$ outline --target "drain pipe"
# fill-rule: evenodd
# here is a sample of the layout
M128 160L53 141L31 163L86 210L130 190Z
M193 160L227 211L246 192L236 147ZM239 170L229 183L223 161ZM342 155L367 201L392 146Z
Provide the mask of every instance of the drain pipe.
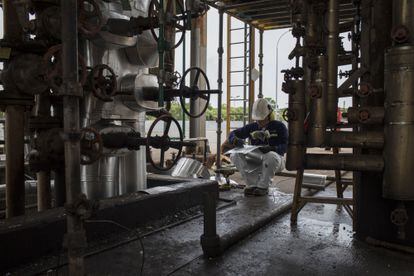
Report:
M338 55L339 35L338 31L339 25L339 18L338 14L339 10L339 5L338 0L329 0L328 5L328 22L327 54L328 58L327 85L327 124L330 126L335 126L337 122L337 117L338 99L337 95L338 61Z
M67 231L64 244L68 249L69 275L84 275L84 267L83 250L86 246L86 235L77 205L83 205L78 202L81 198L80 173L80 131L79 108L79 98L81 95L81 88L79 83L78 68L78 0L61 0L62 33L65 34L62 38L62 57L63 79L63 106L65 161L66 204L68 210L67 221Z

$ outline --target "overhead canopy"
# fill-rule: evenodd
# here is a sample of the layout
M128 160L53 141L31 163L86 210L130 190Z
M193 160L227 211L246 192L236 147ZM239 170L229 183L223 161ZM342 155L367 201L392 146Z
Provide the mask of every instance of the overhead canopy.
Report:
M291 6L290 4L291 0L222 0L218 1L212 0L208 0L209 4L213 7L217 8L221 7L224 8L225 12L230 15L261 30L267 30L287 28L291 27ZM352 21L354 15L356 10L353 4L353 0L339 0L340 4L340 22Z

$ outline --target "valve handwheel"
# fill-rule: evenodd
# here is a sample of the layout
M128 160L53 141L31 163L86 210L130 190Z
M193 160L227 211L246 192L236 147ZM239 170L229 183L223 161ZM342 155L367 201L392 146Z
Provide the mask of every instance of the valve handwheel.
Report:
M60 92L60 89L63 83L63 76L62 53L62 44L56 45L51 47L46 53L43 57L43 63L44 77L49 85L53 92L58 93ZM87 69L86 64L82 56L78 54L79 70L79 80L82 86L86 83L87 75Z
M167 5L165 15L165 27L172 27L176 30L173 36L174 41L165 40L169 43L168 50L176 49L182 42L184 40L186 28L186 22L185 11L181 1L177 0L167 0ZM149 16L150 28L151 32L155 40L158 42L159 36L155 31L158 27L159 18L161 9L160 5L159 0L151 0L149 7L148 18ZM175 33L181 33L179 40L176 42L174 42L175 38ZM175 9L178 13L176 15L172 14L171 10L174 10L172 6L175 1Z
M197 118L203 115L206 111L208 107L210 100L210 94L205 92L204 93L199 89L200 75L203 77L206 85L206 90L202 91L210 91L210 86L209 81L205 72L201 69L197 67L193 67L186 70L181 80L179 90L181 91L180 100L181 105L183 110L186 114L192 118ZM185 99L188 98L192 100L196 100L200 98L206 101L204 106L199 113L192 113L187 109ZM186 86L186 77L194 71L194 78L190 86Z
M78 0L79 10L79 16L78 14L79 22L79 30L84 34L88 36L93 36L100 32L105 23L103 17L102 13L96 1L94 0Z
M295 111L288 108L287 110L286 108L282 114L282 118L287 122L291 121L296 120L296 115Z
M81 165L88 165L92 164L101 158L103 149L103 144L101 136L97 131L91 128L83 128L81 131L81 137L80 141L81 151Z
M115 73L113 69L107 65L103 64L95 66L92 70L91 75L91 81L92 91L95 96L102 101L107 102L113 101L112 97L114 97L116 93L117 83L117 78Z
M167 171L171 169L178 161L181 155L183 146L183 134L180 126L177 120L172 117L168 115L164 115L157 118L150 127L147 136L147 151L149 158L150 163L157 169L161 171ZM172 162L168 165L165 165L165 152L171 148L178 150L178 153L174 155ZM176 124L179 134L178 141L171 140L170 136L170 132L172 123ZM153 132L156 126L160 122L165 122L164 130L162 136L157 135L153 136ZM150 148L160 149L160 162L156 163L153 159L150 150Z

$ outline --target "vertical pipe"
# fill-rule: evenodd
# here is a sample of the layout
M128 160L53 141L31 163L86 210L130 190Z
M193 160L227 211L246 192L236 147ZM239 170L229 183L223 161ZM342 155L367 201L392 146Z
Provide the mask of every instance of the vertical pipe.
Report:
M311 122L309 130L308 138L308 145L318 147L323 146L325 141L326 123L326 56L321 55L317 57L318 67L318 71L315 72L315 79L313 84L308 89L311 94L312 101L311 103L312 107L311 112Z
M255 67L255 28L252 26L250 26L249 35L249 122L252 122L252 110L253 104L255 100L255 83L252 79L252 71Z
M248 68L247 70L248 64L248 57L249 53L248 48L248 41L247 43L248 35L248 25L246 22L244 25L244 63L243 82L244 86L243 87L243 126L245 126L247 121L246 114L248 114L247 106L247 102L246 101L248 98L247 94L248 84Z
M159 90L158 107L164 107L164 80L165 74L164 66L165 46L165 15L164 0L160 0L159 22L159 36L158 41L159 63L159 74L158 78Z
M226 135L228 136L230 132L231 128L231 81L232 77L231 70L231 58L230 60L232 47L231 32L231 20L232 20L230 15L227 15L227 77L226 90L227 94L226 101L227 102L226 109L226 131L227 131Z
M63 169L59 170L55 170L54 173L54 185L55 203L55 207L63 207L66 201L65 178L65 173Z
M26 107L10 105L6 107L5 117L5 140L6 162L6 217L9 218L16 216L23 215L25 211L25 192L24 169L24 140L25 108Z
M68 206L72 206L75 201L80 198L81 194L80 177L80 144L79 135L80 131L79 126L79 100L78 96L80 93L78 70L78 26L77 21L78 15L77 11L78 7L78 0L61 0L62 34L62 52L63 82L64 93L63 106L64 132L67 136L64 143L65 149L65 166L66 202ZM65 239L68 250L69 275L84 275L83 247L87 244L82 222L77 214L71 214L67 216L67 233Z
M23 215L25 210L25 194L24 171L24 135L25 113L25 106L16 106L8 105L5 110L5 141L6 163L6 217L9 218L20 215ZM10 43L21 41L24 37L24 33L19 23L18 17L14 3L10 0L3 0L3 14L4 40ZM5 91L9 93L16 93L16 91ZM7 68L8 63L4 64Z
M184 35L184 38L182 43L183 47L183 54L182 52L183 57L182 64L183 64L182 71L183 75L186 70L186 35ZM186 135L186 114L183 108L182 113L182 129L184 137L185 139ZM185 83L185 78L184 81Z
M51 208L51 182L50 184L51 176L50 171L42 171L37 173L37 207L38 211L43 211Z
M306 108L305 101L305 84L304 80L289 80L293 88L291 93L289 95L289 112L292 118L290 118L288 123L289 135L289 143L287 153L286 168L289 170L297 170L303 168L303 146L305 142L304 135L304 128L305 112Z
M337 122L337 108L338 104L337 91L337 83L338 59L339 31L339 14L338 16L339 8L339 4L338 0L329 0L328 5L328 33L327 46L328 66L327 79L328 77L327 88L327 121L328 125L334 126Z
M218 169L221 168L221 145L222 123L222 111L221 107L222 105L223 71L223 55L224 51L223 44L223 39L224 17L224 12L221 8L219 11L219 35L218 58L218 90L220 91L218 97L218 106L217 129L217 153L216 166Z
M263 98L263 56L264 58L263 49L263 35L264 31L262 30L261 29L259 33L260 35L259 55L259 93L258 97L261 98Z
M201 237L201 243L204 254L209 257L214 257L220 255L220 238L217 234L216 221L216 193L212 192L205 192L203 197L204 215L204 231Z
M205 15L203 16L192 20L191 43L191 67L198 67L205 71L206 71L207 50L206 46L207 34L207 16ZM190 137L192 138L201 137L205 136L205 115L200 116L202 117L196 118L190 118ZM190 109L191 113L195 114L199 114L201 109L205 105L205 100L199 98L199 99L190 101ZM191 82L194 80L196 75L194 69L191 74ZM204 82L200 84L200 89L205 89L205 84ZM202 146L198 148L201 150Z

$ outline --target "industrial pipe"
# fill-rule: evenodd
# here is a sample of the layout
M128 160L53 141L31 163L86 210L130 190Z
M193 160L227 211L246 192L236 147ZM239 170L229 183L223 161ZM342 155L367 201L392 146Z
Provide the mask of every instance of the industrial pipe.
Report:
M217 127L217 139L216 162L216 168L219 169L221 168L221 146L222 124L222 99L223 77L223 56L224 52L223 43L223 39L224 17L224 10L220 9L219 12L219 35L218 58L218 90L220 91L218 95L218 104Z
M364 155L342 154L337 155L325 154L305 154L305 169L320 170L335 170L358 171L382 171L384 167L384 161L382 156L370 155Z
M325 146L331 147L346 148L363 148L382 149L384 145L384 133L381 131L370 131L356 132L358 133L352 132L338 132L330 132L326 133L326 142Z
M63 113L65 140L64 142L65 156L65 174L66 196L66 205L75 208L74 202L81 199L80 172L80 131L79 108L79 97L81 94L81 88L79 82L78 59L78 0L61 0L62 34L62 51L63 85ZM79 215L76 210L71 210L75 213L70 213L67 217L67 233L65 237L65 244L68 249L69 275L84 275L84 269L83 248L86 247L86 238L82 222Z
M332 126L336 125L337 121L337 117L338 99L337 95L338 61L338 57L339 35L338 31L339 25L339 0L329 0L328 5L328 19L327 26L328 30L327 47L328 64L327 79L327 124Z
M304 128L305 112L306 108L305 99L305 80L290 80L286 82L287 86L291 85L291 90L289 94L289 105L287 117L288 117L289 141L287 152L286 168L289 170L296 170L302 167L303 159L303 146L305 142Z
M315 78L314 83L310 84L308 88L308 93L311 99L310 127L308 137L308 145L314 147L319 147L323 145L325 141L326 125L327 117L326 113L327 105L326 106L327 99L326 88L327 90L326 76L327 78L326 69L326 56L322 55L317 57L318 70L315 73Z
M392 36L395 42L400 43L407 43L413 45L414 43L414 2L411 0L393 0L393 25Z
M5 140L6 162L6 217L9 218L24 214L25 210L25 193L24 170L24 136L25 114L26 110L24 106L14 105L8 105L5 109ZM24 37L24 33L19 21L14 1L8 0L4 0L2 4L3 12L4 40L11 44L21 42ZM16 91L5 91L12 94L19 93ZM6 69L9 63L5 63Z
M36 174L37 176L37 210L39 211L43 211L51 208L51 176L50 171L41 171Z
M370 107L353 107L349 108L347 114L348 122L351 124L366 124L364 125L378 124L382 125L384 120L385 109L382 107L374 107L368 106Z
M386 93L385 104L385 141L384 157L387 161L384 173L383 196L386 198L398 200L414 200L414 186L412 182L414 178L414 161L412 136L414 136L414 46L402 46L389 49L385 56L385 89Z
M264 55L263 50L263 36L264 32L265 31L261 30L259 32L259 91L258 98L263 98L263 59Z
M204 232L201 238L201 243L203 251L205 255L210 257L214 257L218 256L221 252L220 247L220 238L217 234L216 217L216 202L217 194L212 192L206 192L203 197L204 215Z

